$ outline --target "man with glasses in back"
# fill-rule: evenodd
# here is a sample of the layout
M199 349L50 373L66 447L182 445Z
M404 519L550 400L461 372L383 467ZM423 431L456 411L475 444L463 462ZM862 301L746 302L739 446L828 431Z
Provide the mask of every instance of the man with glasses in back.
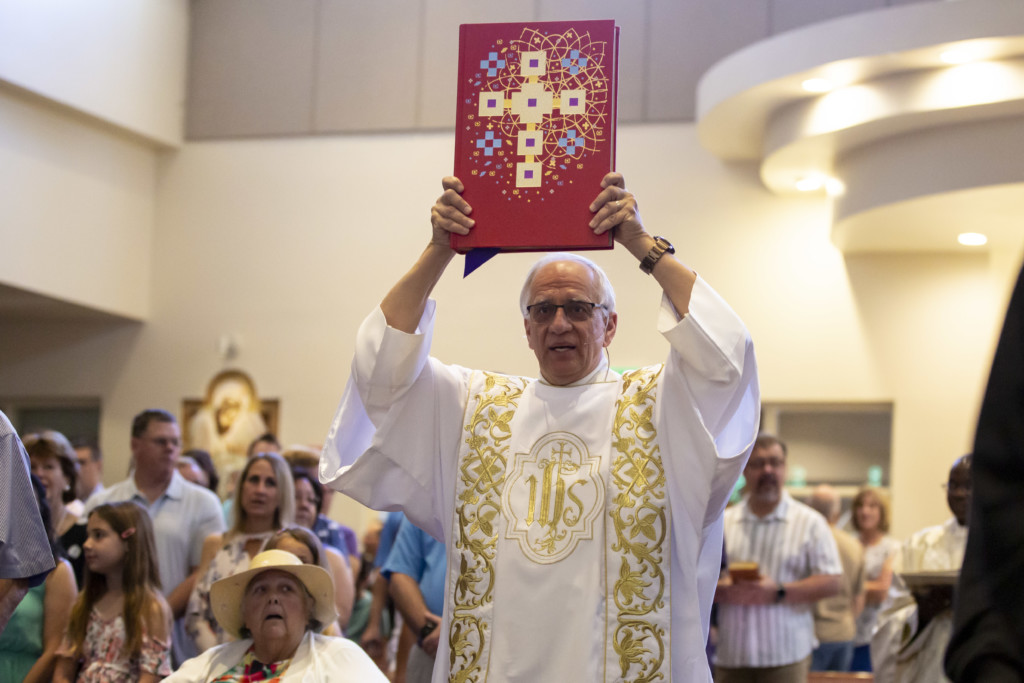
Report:
M725 512L726 551L731 563L747 563L748 576L732 570L721 579L715 599L718 605L717 683L804 683L810 668L811 654L816 645L813 608L815 602L838 594L843 570L838 549L827 522L817 511L791 497L785 488L787 449L784 442L771 434L759 434L744 472L747 483L745 499Z
M614 292L605 274L590 260L570 254L545 255L528 274L519 299L527 341L538 359L538 380L450 366L428 356L435 312L430 294L453 257L448 234L467 234L475 225L459 179L447 178L432 211L432 239L414 267L396 284L359 330L352 373L321 460L321 479L374 509L403 509L412 522L446 544L448 580L433 679L508 681L594 681L626 679L712 681L705 654L710 608L722 553L721 513L755 436L760 409L754 352L744 324L695 272L676 259L670 242L647 233L621 175L607 174L590 209L594 233L612 233L663 290L659 328L671 347L667 363L620 374L610 368L604 352L618 329Z
M211 491L185 480L176 468L181 446L180 428L174 416L167 411L151 409L140 413L133 419L130 443L134 468L129 477L90 497L86 504L85 517L98 505L133 500L148 511L154 526L158 565L164 593L175 617L172 654L175 666L196 654L194 646L184 630L182 619L194 581L193 573L198 569L204 540L210 534L223 532L225 528L219 500Z

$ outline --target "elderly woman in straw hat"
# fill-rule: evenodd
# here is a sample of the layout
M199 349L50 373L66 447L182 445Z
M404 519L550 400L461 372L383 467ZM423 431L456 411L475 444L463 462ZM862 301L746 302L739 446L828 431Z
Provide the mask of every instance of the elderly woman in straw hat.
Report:
M223 644L185 662L178 671L164 680L178 682L282 681L350 681L386 683L387 679L358 645L345 639L319 635L320 628L337 619L332 578L321 566L304 564L294 554L281 550L269 550L256 555L247 570L217 581L211 587L211 602L215 617L226 632L239 640Z

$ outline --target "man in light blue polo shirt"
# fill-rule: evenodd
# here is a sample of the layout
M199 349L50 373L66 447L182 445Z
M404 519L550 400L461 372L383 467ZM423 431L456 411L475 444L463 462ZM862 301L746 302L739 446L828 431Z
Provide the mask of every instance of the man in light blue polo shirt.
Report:
M446 564L447 560L444 545L404 518L401 524L395 542L382 570L382 574L389 578L391 595L406 624L417 636L417 640L410 653L406 673L406 683L430 683L440 634L438 627L443 615Z
M193 573L198 569L204 540L210 534L223 532L225 528L219 500L211 491L187 481L181 476L176 467L181 445L180 429L174 415L162 410L146 410L135 417L132 426L131 447L135 469L128 478L90 497L86 504L85 516L98 505L132 500L148 510L154 525L157 559L164 593L175 617L172 656L175 667L197 653L191 640L185 632L182 619L194 581Z

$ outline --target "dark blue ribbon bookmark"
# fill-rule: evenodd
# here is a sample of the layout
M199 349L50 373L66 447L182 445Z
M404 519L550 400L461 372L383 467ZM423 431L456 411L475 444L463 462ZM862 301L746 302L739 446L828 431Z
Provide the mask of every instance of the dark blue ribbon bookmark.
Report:
M477 248L469 251L465 254L464 277L468 277L474 271L500 252L499 248Z

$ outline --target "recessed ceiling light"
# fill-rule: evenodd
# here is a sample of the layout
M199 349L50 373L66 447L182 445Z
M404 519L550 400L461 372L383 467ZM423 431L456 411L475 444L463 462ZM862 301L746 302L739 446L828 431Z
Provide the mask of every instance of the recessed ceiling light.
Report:
M949 50L946 50L938 57L949 65L966 65L967 62L976 60L975 51L960 47L955 47Z
M801 192L809 192L821 189L825 184L825 178L820 175L812 175L800 178L795 183L795 188Z
M823 78L813 78L803 81L802 85L803 89L809 92L820 93L830 92L835 87L833 83Z
M958 241L961 245L968 246L980 246L987 243L987 238L984 234L970 232L966 233L961 233L958 237Z
M843 195L846 189L844 183L837 178L828 178L824 184L826 192L830 197L837 197Z

